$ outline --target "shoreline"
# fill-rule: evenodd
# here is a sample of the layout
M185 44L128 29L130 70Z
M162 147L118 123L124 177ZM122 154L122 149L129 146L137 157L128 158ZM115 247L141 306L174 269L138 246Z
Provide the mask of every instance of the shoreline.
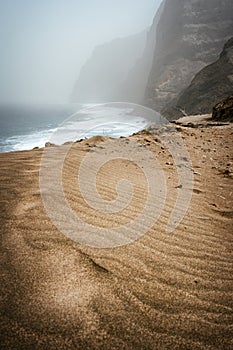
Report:
M211 119L211 114L205 114L201 115L197 115L187 116L174 120L170 121L167 121L167 124L171 124L174 128L179 125L188 126L187 124L191 124L191 127L195 126L193 125L202 126L200 125L206 126L210 121L212 126L216 125L217 127L219 124L224 125L228 125L232 123L228 122L224 122L220 123ZM0 154L7 153L17 152L21 152L37 150L42 150L47 147L54 146L58 147L62 146L66 144L70 144L80 142L80 140L85 140L89 139L86 137L83 139L78 139L74 141L68 140L61 144L56 144L49 142L51 141L46 141L44 146L40 147L41 146L34 146L33 148L29 149L14 150L5 152L0 152ZM138 134L146 130L146 131L151 129L159 127L159 125L166 125L164 124L153 124L152 122L148 122L148 123L144 129L138 131L133 134L127 136L111 137L114 139L131 137L135 134ZM100 136L99 134L95 136ZM102 135L101 136L105 137L106 136Z
M3 348L14 349L16 343L19 349L29 348L70 349L78 348L99 349L137 349L143 345L145 349L163 348L196 349L217 349L228 348L231 343L232 287L230 282L233 271L231 247L233 215L233 167L232 140L233 124L207 126L208 121L188 121L171 125L182 139L189 153L193 169L194 179L191 203L184 217L171 236L166 233L166 227L177 197L181 191L176 165L164 144L159 128L169 137L162 125L121 139L126 144L131 141L140 144L157 158L163 170L167 188L166 201L161 215L147 233L130 244L110 249L93 248L74 242L59 231L49 217L43 206L39 184L39 174L43 149L0 153L1 206L2 210L1 224L0 269L2 278L0 303L1 311L0 343ZM118 213L101 213L88 206L76 184L77 171L82 161L87 155L108 151L103 147L108 138L97 136L73 144L64 163L63 170L64 193L72 211L90 224L109 229L114 226L123 225L132 220L142 211L145 201L145 179L142 171L128 160L105 163L97 178L97 189L102 198L108 201L116 200L116 183L123 177L133 183L135 197L125 211ZM54 209L59 204L55 196ZM113 144L120 140L114 139Z

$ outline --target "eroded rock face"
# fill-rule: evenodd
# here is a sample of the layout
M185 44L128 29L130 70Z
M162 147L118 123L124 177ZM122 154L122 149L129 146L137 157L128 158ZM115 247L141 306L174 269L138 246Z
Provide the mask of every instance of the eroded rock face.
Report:
M211 113L214 105L228 96L233 94L233 36L224 46L224 48L218 60L214 63L202 69L195 77L188 88L184 90L181 94L166 107L162 111L163 115L170 119L179 117L184 113L191 115Z
M195 74L207 65L215 61L220 53L225 42L232 36L233 20L233 0L166 0L164 6L163 12L157 27L157 41L152 68L147 85L145 96L145 104L154 109L160 111L179 95L181 91L188 87Z
M233 122L233 94L230 96L229 96L224 100L216 104L213 108L212 119L216 121L228 121Z

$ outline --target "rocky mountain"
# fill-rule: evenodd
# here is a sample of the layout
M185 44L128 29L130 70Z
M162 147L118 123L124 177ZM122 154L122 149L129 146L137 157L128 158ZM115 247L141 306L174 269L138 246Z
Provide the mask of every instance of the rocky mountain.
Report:
M120 90L122 94L121 100L131 102L139 103L143 103L144 99L144 95L152 66L155 48L156 46L156 32L158 23L162 14L163 8L165 2L163 0L155 16L151 27L147 34L146 46L142 55L137 61L134 66L125 79Z
M147 34L145 30L144 32L124 38L120 38L95 48L91 57L82 68L78 79L72 93L71 100L74 102L85 102L89 103L96 102L100 102L119 101L121 98L122 91L121 91L123 83L128 74L135 64L138 59L142 56L146 43Z
M195 74L207 65L217 60L224 44L233 35L233 0L165 0L164 7L157 28L157 38L152 67L145 93L145 98L144 103L155 110L160 111L174 99L178 97L179 93L188 87Z
M169 106L162 111L163 115L169 117L174 117L182 115L184 112L190 115L211 113L212 109L215 104L233 93L233 36L225 45L223 50L218 60L212 64L202 69L195 77L188 88L180 94L178 98L171 102Z

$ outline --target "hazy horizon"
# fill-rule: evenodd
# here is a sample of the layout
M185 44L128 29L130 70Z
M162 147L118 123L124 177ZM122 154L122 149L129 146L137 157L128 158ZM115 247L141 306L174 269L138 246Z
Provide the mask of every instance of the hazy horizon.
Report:
M51 0L38 2L27 0L22 0L17 3L13 0L0 0L0 15L1 23L0 40L1 44L0 67L1 74L0 87L0 103L64 103L69 102L69 98L82 66L90 56L95 46L100 45L117 38L132 35L144 30L151 25L158 7L162 0L148 0L134 2L133 0L120 0L111 4L106 0L94 0L90 1L72 0L68 2L64 0Z

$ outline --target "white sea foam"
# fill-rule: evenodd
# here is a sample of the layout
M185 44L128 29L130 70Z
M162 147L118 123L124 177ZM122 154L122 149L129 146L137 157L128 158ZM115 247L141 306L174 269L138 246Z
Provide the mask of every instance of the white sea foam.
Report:
M110 103L112 104L91 105L85 106L64 120L65 121L55 128L49 128L42 130L32 130L29 134L12 136L5 139L1 138L0 143L2 152L22 150L29 150L35 147L43 147L47 141L60 145L68 141L75 141L84 138L88 138L96 135L100 135L112 137L128 136L133 133L141 130L147 127L151 122L156 120L159 116L155 111L143 109L143 113L138 105L123 103Z

